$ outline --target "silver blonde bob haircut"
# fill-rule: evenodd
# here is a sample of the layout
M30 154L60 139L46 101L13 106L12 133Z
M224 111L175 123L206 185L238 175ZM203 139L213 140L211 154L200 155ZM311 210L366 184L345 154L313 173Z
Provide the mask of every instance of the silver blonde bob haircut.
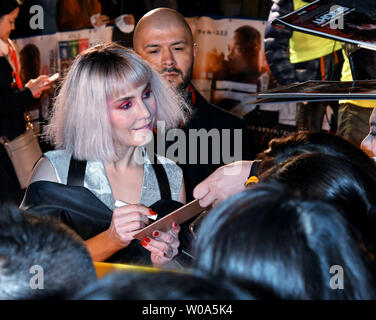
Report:
M77 56L61 85L59 93L56 97L52 114L49 123L46 127L45 136L57 149L65 149L77 159L84 160L110 162L117 161L119 157L116 152L116 148L114 144L108 108L108 101L125 94L124 88L130 85L136 87L149 83L156 101L156 121L164 121L166 129L177 127L181 123L190 115L191 110L182 97L171 85L167 84L149 64L134 52L114 43L99 44L84 51Z

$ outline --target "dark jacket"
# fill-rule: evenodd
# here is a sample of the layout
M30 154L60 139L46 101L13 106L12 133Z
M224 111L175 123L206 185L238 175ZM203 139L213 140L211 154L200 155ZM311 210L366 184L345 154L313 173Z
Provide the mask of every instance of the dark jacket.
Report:
M5 57L0 57L0 136L6 136L9 140L13 140L16 137L24 132L26 127L23 113L28 106L32 105L35 101L30 90L28 89L17 90L13 89L11 85L13 80L12 73L12 69L8 61ZM11 162L3 146L0 144L0 200L15 201L19 201L18 194L20 187Z
M286 85L298 82L302 82L310 80L322 80L322 76L320 72L320 59L316 59L294 64L290 63L289 50L289 42L292 35L292 31L288 29L283 29L273 26L272 23L275 19L294 11L293 0L273 0L273 4L271 8L265 33L264 39L265 55L272 74L276 80L281 85ZM339 80L341 67L343 60L342 53L337 51L338 57L341 63L334 66L334 60L331 54L325 56L324 59L326 80ZM308 0L305 2L312 2Z
M188 97L190 101L194 100L193 111L193 115L185 124L181 129L184 131L186 139L186 155L184 163L178 161L178 165L180 165L183 171L187 197L187 201L193 200L192 196L194 187L206 178L218 168L226 164L227 160L222 155L228 153L226 149L230 148L230 155L234 156L234 129L242 129L242 144L241 152L236 160L246 160L250 159L249 133L245 121L233 114L217 107L206 100L197 90L193 88L193 94L196 98ZM201 146L200 138L196 140L195 134L190 136L190 130L194 131L202 129L208 132L213 129L219 129L219 148L218 153L211 152L213 143L209 138L207 147L205 147L205 140ZM206 163L200 164L200 155L208 149L208 157ZM179 139L176 137L174 141L166 141L166 151ZM222 129L227 129L230 134L227 140L226 136L228 134ZM197 141L197 148L194 147ZM163 155L168 157L168 153ZM191 156L193 161L189 161ZM197 157L195 156L196 151Z
M10 141L25 131L25 122L23 114L27 107L32 105L35 101L30 90L26 88L20 90L12 89L12 83L13 79L12 74L12 68L5 57L0 57L0 136L5 135Z

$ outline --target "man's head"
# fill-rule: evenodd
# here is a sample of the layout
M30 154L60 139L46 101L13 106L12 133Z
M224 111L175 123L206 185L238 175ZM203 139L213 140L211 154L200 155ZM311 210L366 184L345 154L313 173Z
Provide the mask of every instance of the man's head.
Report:
M191 81L194 57L196 52L196 48L193 42L192 31L182 15L173 9L163 8L159 8L149 12L140 19L135 29L133 46L135 51L146 60L151 63L158 72L176 88L180 90L185 90Z
M32 215L22 212L14 205L1 206L0 213L0 299L5 300L69 298L76 292L92 282L96 281L96 273L89 253L82 239L73 231L60 221Z
M376 157L376 108L374 108L372 112L369 120L370 130L368 134L361 143L360 148L371 157Z

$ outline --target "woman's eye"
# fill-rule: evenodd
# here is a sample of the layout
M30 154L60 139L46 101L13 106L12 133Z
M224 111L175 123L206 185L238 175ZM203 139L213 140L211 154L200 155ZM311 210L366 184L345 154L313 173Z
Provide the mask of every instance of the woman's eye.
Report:
M149 90L146 90L143 94L142 98L145 99L151 98L150 97L152 92L149 88Z
M127 102L123 102L120 107L120 109L121 109L125 110L130 108L132 105L133 104L129 101L125 101Z

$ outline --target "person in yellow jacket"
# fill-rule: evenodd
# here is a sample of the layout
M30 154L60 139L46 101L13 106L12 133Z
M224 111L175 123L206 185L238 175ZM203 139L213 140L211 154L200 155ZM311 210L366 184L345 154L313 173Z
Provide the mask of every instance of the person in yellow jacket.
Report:
M343 60L341 43L323 38L302 33L274 27L271 23L275 19L281 16L298 9L303 6L309 4L309 1L295 0L273 0L273 4L269 16L268 23L265 33L265 47L266 57L271 71L274 77L280 85L284 85L311 80L339 80L340 76L341 64ZM297 123L298 129L317 131L321 130L322 122L326 109L327 103L310 103L298 104L297 113Z
M373 109L376 105L376 100L342 100L340 103L338 113L338 123L337 134L348 140L359 147L363 139L367 136L369 129L369 120ZM361 61L359 54L355 55L354 59L359 61L354 61L356 67L359 67L359 62L363 65L363 69L367 70L368 75L366 75L360 70L355 70L358 74L357 80L361 78L375 79L374 73L376 72L376 63L375 54L365 49L360 49L363 58L365 54L368 58ZM353 76L348 57L345 54L345 61L343 67L341 81L353 81Z

